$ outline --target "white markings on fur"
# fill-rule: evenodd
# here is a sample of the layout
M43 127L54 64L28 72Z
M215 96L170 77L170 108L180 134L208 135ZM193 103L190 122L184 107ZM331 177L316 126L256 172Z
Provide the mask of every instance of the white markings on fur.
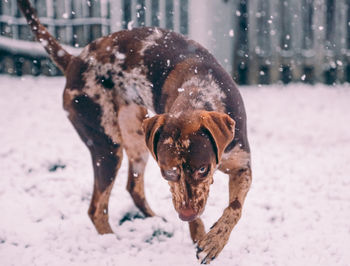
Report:
M190 140L188 139L184 139L182 142L182 146L187 149L188 147L189 149L190 144Z
M165 139L163 143L163 144L167 145L165 144L172 145L173 145L174 141L170 136L169 138Z
M156 40L160 39L163 35L161 31L156 28L154 28L153 31L153 33L146 38L146 39L142 41L142 47L139 52L141 56L144 56L144 52L149 48L153 46L157 46Z
M152 92L152 83L147 79L146 74L147 72L144 66L137 67L126 71L122 69L122 65L126 59L126 55L118 51L118 47L114 46L111 52L115 55L117 60L113 64L109 63L102 63L97 61L93 54L89 53L87 46L81 54L82 59L88 62L91 70L84 74L89 88L96 88L93 92L94 95L100 93L101 89L101 84L97 84L96 77L102 77L106 79L111 79L111 80L115 86L111 89L116 92L118 98L123 100L128 103L133 102L139 105L143 105L148 109L154 111ZM104 90L103 86L102 90Z
M85 85L83 92L95 102L101 106L102 113L101 116L101 122L106 134L110 136L115 143L121 142L117 126L118 121L116 112L115 103L118 105L128 103L135 103L141 105L154 112L152 87L152 83L147 78L147 68L140 61L140 67L136 67L130 70L123 70L122 66L125 61L127 55L119 52L117 45L105 48L111 53L115 55L116 61L112 63L102 63L97 60L98 56L93 52L89 51L89 45L83 49L80 57L89 64L88 70L83 75L85 81ZM142 47L138 52L142 57L145 51L152 46L157 45L156 40L162 37L162 32L157 29L153 29L150 34L142 43ZM104 85L109 83L109 87Z
M231 151L227 153L223 153L219 167L219 169L227 173L232 170L235 169L239 169L243 167L248 167L250 163L251 158L250 157L250 153L247 152L243 150L240 146L241 145L236 145Z
M92 99L101 106L102 113L101 116L101 125L104 129L105 133L111 138L114 143L120 143L120 135L119 130L117 126L117 115L114 102L113 102L115 95L114 90L106 90L101 88L101 84L100 86L96 84L96 78L95 73L91 76L91 71L84 74L86 82L86 86L84 92ZM108 66L106 65L101 67L98 71L108 71ZM99 95L98 99L94 99L95 95Z
M190 104L196 109L206 109L205 104L209 102L214 110L220 111L224 111L223 102L225 100L226 96L222 91L218 84L215 82L213 77L209 74L206 78L202 79L197 76L193 76L193 77L182 84L182 89L191 91L194 87L199 89L199 95L190 98Z
M140 104L153 111L154 111L153 103L152 90L151 91L152 86L151 82L147 80L146 76L142 68L134 68L129 72L124 72L124 77L122 81L126 90L124 93L124 96L127 101L131 101Z
M89 66L89 71L87 71L83 74L85 81L85 87L82 91L91 98L95 102L101 106L102 113L101 116L101 125L104 129L105 133L111 138L114 143L120 143L120 133L118 127L116 126L118 122L117 119L117 115L114 101L116 96L115 90L107 90L103 88L101 84L97 84L97 77L103 77L108 78L108 71L110 71L114 68L114 64L108 63L102 63L97 61L93 54L89 54L89 45L82 51L81 56L84 61L88 62ZM120 65L117 65L119 69L120 69ZM97 99L94 97L98 95Z

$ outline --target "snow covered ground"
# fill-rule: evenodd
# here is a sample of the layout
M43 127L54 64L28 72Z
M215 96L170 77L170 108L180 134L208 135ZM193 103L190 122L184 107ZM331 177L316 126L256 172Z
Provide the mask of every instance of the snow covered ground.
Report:
M0 77L0 265L197 265L194 246L191 242L187 225L179 220L173 208L168 186L161 176L154 161L149 162L146 175L146 194L152 208L169 222L165 222L160 218L137 219L119 224L123 217L137 212L126 189L127 164L123 162L110 200L110 221L116 235L98 235L88 217L87 212L92 189L92 169L88 152L67 119L62 107L63 78ZM346 85L337 87L290 85L289 86L249 87L241 89L246 104L253 163L253 184L246 201L242 218L232 233L229 243L212 265L238 265L242 266L261 265L350 265L350 87ZM217 172L203 219L208 229L220 215L227 202L228 195L226 175Z

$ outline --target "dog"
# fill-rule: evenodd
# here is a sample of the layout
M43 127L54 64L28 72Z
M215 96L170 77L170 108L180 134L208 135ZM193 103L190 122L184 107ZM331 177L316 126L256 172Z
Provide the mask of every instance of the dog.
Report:
M221 252L228 240L232 230L240 218L244 201L252 180L249 143L247 137L246 114L242 98L232 78L206 49L197 43L173 31L152 27L146 27L120 31L98 39L87 45L77 57L67 52L39 21L29 0L17 0L18 4L36 38L44 47L52 59L67 78L63 98L64 107L72 124L91 153L94 172L94 182L93 193L88 213L99 234L113 233L108 221L108 203L113 184L122 160L124 148L128 157L129 165L127 189L139 210L148 218L155 215L147 202L144 192L144 170L150 152L158 164L162 175L170 187L174 207L180 219L189 223L190 234L193 241L197 246L197 257L200 263L208 264ZM222 215L207 233L200 217L205 207L216 168L229 176L229 201ZM156 114L152 117L148 117L148 109Z

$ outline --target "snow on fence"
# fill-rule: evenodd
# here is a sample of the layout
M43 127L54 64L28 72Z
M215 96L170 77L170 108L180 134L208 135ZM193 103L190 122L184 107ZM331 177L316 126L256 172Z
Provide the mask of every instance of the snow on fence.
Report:
M350 0L272 0L268 1L252 0L81 0L32 0L43 23L61 42L71 47L72 53L79 53L78 48L103 35L125 28L144 26L159 26L180 32L201 43L211 51L240 84L267 84L281 81L285 83L299 81L311 83L320 82L331 84L338 82L350 82ZM38 74L55 75L59 74L40 45L32 42L33 37L18 10L15 0L0 0L0 72L19 74Z

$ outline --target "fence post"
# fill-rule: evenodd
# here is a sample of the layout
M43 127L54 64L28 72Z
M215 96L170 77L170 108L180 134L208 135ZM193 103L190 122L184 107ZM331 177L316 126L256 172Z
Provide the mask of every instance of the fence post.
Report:
M346 3L346 34L345 47L343 53L345 58L344 61L346 65L345 68L345 80L346 82L350 82L350 22L350 3L348 0Z
M174 1L172 0L166 0L165 13L165 18L166 24L165 22L165 27L172 30L174 29Z
M336 35L335 22L335 18L336 4L334 0L326 0L325 13L325 19L324 23L325 27L325 38L324 49L325 49L324 66L323 70L324 80L326 84L330 85L334 83L336 79L337 67L335 62L336 50L336 44L335 39Z
M345 64L342 62L345 62L345 58L346 40L346 29L348 21L346 16L347 12L347 6L345 2L349 2L345 0L339 0L336 9L336 19L335 23L336 27L336 37L335 41L337 42L336 49L336 54L337 76L337 81L341 83L345 82L346 81L345 72Z
M52 24L55 13L55 9L53 0L46 0L46 16L48 19L49 24L47 26L48 31L55 36L56 35L55 28L56 27ZM36 9L38 9L40 8L38 5Z
M145 0L138 0L136 8L137 21L137 25L140 27L144 27L146 24L146 15L145 4Z
M65 37L66 43L66 44L71 45L73 45L73 29L71 24L72 22L72 7L71 0L64 0L64 9L65 11L64 16L65 17L63 18L70 22L68 23L71 25L66 25L65 29L66 33Z
M122 29L123 11L122 4L122 0L118 0L116 1L108 0L113 2L110 2L111 7L110 24L111 28L111 32L115 32L120 30Z
M14 18L18 17L18 13L17 4L15 1L12 1L11 4L11 16ZM19 32L18 25L14 24L12 26L12 38L14 39L18 39L19 37Z
M280 65L279 58L280 60L279 54L281 50L280 41L281 31L280 18L279 20L280 10L280 4L284 1L274 0L270 0L270 17L268 17L268 21L270 32L268 32L270 39L269 55L268 57L270 61L270 71L269 75L268 84L275 83L279 81L281 77L280 72Z
M255 51L257 55L258 72L256 72L258 76L258 84L268 84L270 79L271 69L271 40L270 31L271 27L270 16L271 18L270 12L270 8L269 1L258 1L258 8L257 25L257 36L256 34L257 42L257 46Z
M240 84L247 84L254 80L254 76L250 68L249 61L252 60L248 58L249 54L248 32L250 37L253 31L250 27L252 26L250 17L248 9L248 0L239 0L237 4L236 15L236 36L234 42L233 68L233 78ZM248 31L248 24L249 26L249 32ZM253 25L254 28L254 22Z
M110 2L106 0L102 0L100 5L101 23L102 23L101 28L101 35L104 36L108 35L109 34L111 30L110 31L110 26L111 24L109 20L110 19L109 6ZM109 22L109 25L106 24L106 22Z
M292 15L293 13L288 12L288 9L292 9L291 2L290 0L286 0L279 3L280 15L279 19L281 27L279 29L280 35L279 41L280 53L279 66L280 78L283 83L286 84L292 81L293 77L293 68L295 67L292 62L292 56L294 55L293 51L295 48L293 45L293 40L295 37L292 32L293 22Z

